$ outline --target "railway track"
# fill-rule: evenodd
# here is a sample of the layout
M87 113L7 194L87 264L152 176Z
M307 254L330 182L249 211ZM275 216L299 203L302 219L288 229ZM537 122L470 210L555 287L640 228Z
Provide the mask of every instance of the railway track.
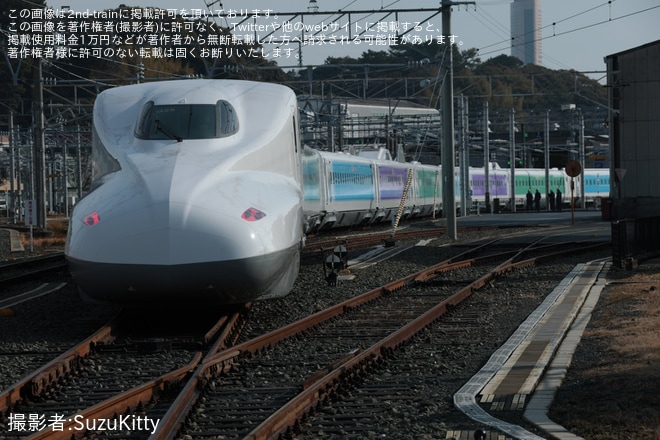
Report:
M522 253L474 257L475 250L468 251L461 261L447 261L320 312L308 318L208 357L199 364L173 405L162 418L158 430L151 438L174 438L179 435L195 438L214 438L219 435L229 438L272 438L296 431L304 420L325 404L335 399L385 362L405 343L458 304L480 286L518 267L525 267L547 258L557 258L558 250L546 248L541 251L536 247L525 251L543 254L532 258L522 258ZM477 267L480 273L467 275L456 273L457 279L444 285L463 284L456 292L433 293L421 286L442 275L447 280L448 274L467 267L473 271L478 264L497 258L508 260L489 268ZM469 314L454 319L459 327L467 321L475 321L475 315ZM577 251L564 243L560 245L563 253ZM302 352L311 357L301 360ZM577 248L584 250L585 246L581 243Z
M22 282L47 273L64 270L66 267L66 261L63 253L54 253L50 254L26 259L4 262L0 264L0 283L6 285L13 282Z
M476 290L495 278L517 268L529 266L548 258L555 258L565 252L574 252L583 246L569 248L561 243L562 251L545 248L541 255L525 259L520 251L511 257L506 253L506 261L489 268L477 266L481 262L503 257L492 255L445 262L389 284L280 330L235 347L210 359L207 364L207 370L222 364L216 371L226 371L234 362L237 366L237 372L204 380L210 384L203 403L197 406L192 417L183 427L183 432L193 438L211 438L215 435L222 435L226 438L242 438L259 439L285 437L297 432L303 422L325 404L339 398L393 356L396 350L432 323L466 299ZM462 285L456 289L443 289L438 293L421 286L443 275L443 284ZM478 322L473 311L454 320L457 331L468 322ZM466 280L465 267L482 274L469 273ZM540 253L534 247L523 252ZM456 274L457 279L452 280L449 274ZM173 438L164 435L156 438ZM474 249L465 254L475 254Z
M72 432L83 435L86 430L98 430L111 425L118 415L144 411L145 415L125 415L117 430L125 434L124 427L155 428L157 417L151 418L145 414L147 410L159 411L156 403L165 399L172 393L172 398L176 396L177 386L201 360L204 353L211 354L228 345L235 339L249 307L245 307L223 316L207 315L183 326L172 324L171 317L150 317L138 316L133 312L125 311L82 342L34 371L0 394L0 414L6 414L13 427L25 429L13 429L22 437L31 432L30 438L71 438ZM27 418L20 425L20 416L33 415Z
M329 239L326 234L316 234L307 240L306 245L302 252L309 254L325 253L330 252L337 246L343 246L347 249L356 249L383 243L389 246L398 240L429 239L444 235L446 234L446 228L440 227L434 222L424 221L419 220L395 231L390 228L376 227L368 232L363 231L358 233L353 233L347 232L343 234L333 231L332 235ZM482 227L458 228L457 232L493 231L497 230L497 227L484 226Z
M146 384L136 385L131 392L135 397L106 395L81 405L87 409L77 408L59 424L49 426L30 438L70 438L84 435L79 421L110 420L123 414L144 414L142 421L159 420L158 427L150 438L215 438L220 435L230 438L273 438L305 430L308 434L329 429L323 420L324 406L332 402L352 400L347 394L357 383L368 383L371 372L382 370L411 340L424 336L427 327L441 319L448 339L463 326L479 322L480 310L472 310L462 315L457 306L478 289L517 268L526 267L566 254L587 250L586 243L535 244L523 250L492 251L498 242L490 241L461 255L378 288L283 328L233 346L225 334L204 355L195 353L175 367L162 364L162 369L152 372ZM373 392L362 416L337 422L336 413L329 413L337 430L359 430L359 420L398 392L396 385L373 386ZM135 344L114 342L123 359L140 357ZM26 385L18 393L19 399L0 407L4 413L20 407L17 403L25 396ZM49 398L61 392L48 384L38 386L47 392L35 393ZM150 433L144 429L132 432L133 438L147 438ZM61 409L71 397L65 397L53 404ZM105 436L121 438L127 433L104 432ZM47 409L33 407L36 414L47 414ZM166 394L173 392L159 403L154 401ZM145 357L147 364L154 364L154 358ZM93 355L110 351L104 347ZM318 415L320 422L309 422ZM87 360L97 365L93 356ZM53 383L60 383L57 374ZM132 369L125 365L119 369Z
M0 310L7 309L21 303L61 289L66 282L60 281L53 281L53 277L60 278L53 274L66 273L66 263L63 254L59 253L32 258L7 262L0 264Z

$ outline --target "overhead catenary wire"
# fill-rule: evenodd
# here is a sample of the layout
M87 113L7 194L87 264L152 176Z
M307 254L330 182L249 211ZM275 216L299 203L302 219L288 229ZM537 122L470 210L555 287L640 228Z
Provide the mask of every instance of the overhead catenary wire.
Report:
M649 11L660 8L660 5L657 5L615 17L609 16L607 20L602 20L586 25L577 27L560 32L553 31L552 35L543 36L533 41L533 42L545 40L593 28L605 24L610 23L633 16L649 12ZM595 11L595 10L605 6L610 6L614 0L609 0L597 6L585 10L537 29L535 29L523 35L550 28L556 28L557 24L569 21L579 16ZM480 55L487 55L499 52L503 49L497 49L484 52L483 49L506 43L511 43L510 39L493 43L478 49ZM521 45L526 43L520 43Z
M608 19L600 21L559 32L553 31L552 35L548 35L540 38L540 40L544 40L592 28L603 24L612 22L660 8L660 5L653 6L616 17L612 17L610 12ZM491 16L482 8L476 8L476 12L473 16L481 23L497 35L501 37L504 26ZM606 6L611 6L614 0L611 0L561 19L542 27L541 31L552 27L556 29L558 24L564 23L576 18L593 12ZM511 42L508 38L491 44L477 48L479 56L483 56L499 52L504 49L497 45L505 44L510 45ZM544 53L543 57L562 67L567 67L559 61ZM495 2L481 3L479 6L491 6L497 4L504 4L500 1ZM353 0L345 5L340 11L344 11L359 0ZM397 0L383 6L385 10L401 0ZM106 59L107 61L120 65L123 63L118 60ZM170 75L169 73L155 71L153 72ZM28 0L22 0L27 3L34 4ZM485 49L494 48L491 50L485 50ZM295 66L299 68L303 66ZM490 22L492 26L488 25Z
M578 17L590 14L606 6L611 7L614 0L604 2L556 21L541 28L543 30L553 27L553 34L541 37L541 40L557 37L584 30L654 10L660 8L660 5L649 7L618 16L612 16L611 10L607 19L599 21L583 26L581 26L557 32L557 24L566 23ZM493 32L501 36L501 32L504 27L495 19L482 8L477 8L474 17ZM497 49L486 51L483 50L504 43L510 44L510 39L503 40L477 49L480 56L498 52L502 49ZM149 72L157 73L160 75L166 75L174 78L187 76L147 68ZM131 63L127 63L120 60L105 58L101 58L107 62L134 67ZM566 68L566 65L544 53L543 57L562 67ZM81 79L88 79L74 73L60 65L58 66L61 70ZM500 1L495 2L480 2L480 6L488 6L507 3ZM347 3L340 11L344 10L360 0L354 0ZM383 6L384 8L388 8L400 1L395 1ZM37 4L28 0L21 0L27 4ZM487 25L489 22L493 26Z

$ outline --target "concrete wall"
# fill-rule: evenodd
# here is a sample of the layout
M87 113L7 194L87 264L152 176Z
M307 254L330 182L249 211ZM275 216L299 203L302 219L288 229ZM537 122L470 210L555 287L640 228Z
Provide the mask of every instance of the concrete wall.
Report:
M608 76L610 119L610 151L612 160L611 175L612 219L647 217L660 215L660 40L632 49L606 57Z

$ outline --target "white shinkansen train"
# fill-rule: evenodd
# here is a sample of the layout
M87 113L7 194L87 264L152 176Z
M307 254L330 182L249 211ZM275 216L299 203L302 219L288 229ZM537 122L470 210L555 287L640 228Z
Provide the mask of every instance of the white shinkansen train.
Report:
M305 193L305 217L310 223L306 226L312 230L338 226L346 226L392 220L399 210L402 218L428 215L443 209L441 175L441 166L423 165L417 162L403 163L393 161L386 150L377 151L379 159L374 159L374 151L364 150L357 155L321 152L306 149L303 164L303 186ZM555 169L549 170L549 190L545 188L545 169L516 169L513 187L511 181L511 172L491 162L489 172L489 197L491 204L499 203L498 210L511 210L511 200L515 201L517 209L525 208L527 191L534 196L537 189L541 195L541 207L546 209L547 193L562 194L561 205L568 206L570 202L571 180L563 170ZM598 205L600 198L609 196L609 171L605 169L588 169L584 171L586 200L591 205ZM469 167L469 200L475 209L486 210L485 169ZM455 167L454 174L455 209L460 208L460 171ZM574 182L574 196L578 201L582 196L581 191L580 176ZM406 200L400 203L407 185ZM516 188L512 198L512 187Z
M363 152L359 155L322 152L302 147L299 133L296 95L286 86L246 81L222 80L186 80L141 84L110 89L98 95L94 108L93 151L94 172L91 191L75 205L71 218L65 252L72 274L83 296L92 300L138 306L197 306L239 303L285 296L291 289L299 270L299 255L305 232L325 228L390 221L399 213L402 217L425 216L442 209L440 167L393 161L386 151ZM587 199L609 194L607 170L584 170ZM506 170L492 169L489 176L491 197L508 203L511 183ZM544 170L516 170L516 186L546 191L540 177ZM470 169L472 201L483 201L484 176L483 169ZM552 171L551 186L565 190L569 181L562 171Z
M93 153L94 167L92 191L77 203L72 213L65 251L72 274L84 296L100 301L139 305L193 305L237 303L283 295L290 290L298 272L299 253L303 235L303 221L301 173L302 148L298 136L296 95L286 87L264 83L237 81L186 80L135 85L110 89L99 94L94 107Z

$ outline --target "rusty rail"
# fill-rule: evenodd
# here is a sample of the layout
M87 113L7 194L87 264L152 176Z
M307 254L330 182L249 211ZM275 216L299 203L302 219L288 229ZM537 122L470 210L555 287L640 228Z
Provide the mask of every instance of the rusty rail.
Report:
M0 413L7 412L26 396L32 396L40 394L42 391L73 371L78 367L80 360L86 357L97 345L111 342L114 338L112 334L114 319L92 335L77 345L34 372L28 375L6 390L0 396Z
M346 236L337 237L308 243L304 249L305 253L321 253L331 250L338 245L342 245L348 249L363 247L372 245L384 242L391 238L393 232L378 232L370 234ZM437 228L419 229L411 230L397 231L397 239L401 240L419 238L437 237L446 234L446 228ZM475 228L459 228L459 232L493 230L498 229L498 227L490 226L483 226Z
M258 426L251 431L245 438L252 440L263 440L279 438L291 434L291 430L305 417L340 388L342 384L362 375L370 366L382 361L387 355L410 339L423 329L438 319L450 309L463 301L494 278L502 275L516 268L534 265L539 261L573 252L573 250L564 250L547 255L519 261L514 260L534 245L532 245L509 259L488 273L461 289L397 331L339 365L312 384L308 381L302 392L279 409ZM425 273L420 279L430 280L429 274ZM587 249L603 247L602 243L587 248ZM460 267L462 263L449 263L455 267ZM436 277L439 272L435 271Z
M186 416L201 394L201 390L203 383L211 375L205 374L205 367L198 363L195 370L175 400L166 413L161 419L159 425L159 429L149 438L164 438L171 433L176 433L184 421ZM234 340L238 335L235 330L241 315L237 312L228 320L228 324L223 331L202 361L206 360L228 345L232 345ZM217 367L213 372L217 373ZM252 303L246 306L251 307Z
M447 271L476 264L498 257L509 256L508 260L493 270L438 304L419 317L366 350L352 353L335 362L331 366L306 380L302 392L282 408L272 415L250 434L248 438L265 439L286 433L307 413L339 388L344 380L361 376L369 366L381 360L420 330L439 318L452 306L458 304L492 279L518 267L530 266L543 259L552 258L575 251L564 244L562 251L520 261L522 253L509 252L457 261L495 243L492 241L464 252L460 257L455 257L348 300L270 333L227 349L236 337L235 327L241 314L237 313L213 327L213 333L224 324L224 329L213 346L203 358L199 351L188 365L148 383L107 400L77 414L86 419L109 418L145 403L175 384L187 379L186 383L173 404L160 422L157 430L149 439L170 439L175 437L190 410L202 393L207 381L217 374L230 370L236 359L243 355L259 351L335 317L406 286L410 283L420 283L428 281ZM72 370L80 358L87 355L96 344L112 341L110 324L81 343L79 351L65 353L0 396L0 410L6 411L18 402L28 391L32 394L39 392ZM72 432L65 427L62 431L48 431L35 434L30 439L49 439L72 438ZM596 244L594 249L604 244Z
M190 362L184 366L97 404L63 420L56 430L48 427L26 438L33 440L66 440L86 435L85 431L74 429L79 420L91 420L110 419L144 405L158 398L163 392L174 389L199 366L203 359L202 351L197 351ZM72 371L82 357L86 356L97 344L111 342L114 338L111 334L117 318L75 347L60 356L21 381L2 395L3 399L0 403L7 402L0 409L5 411L18 402L25 394L38 395L64 375ZM236 330L244 313L238 311L230 317L222 316L203 337L203 343L208 343L217 332L222 329L215 342L208 350L207 356L233 343L240 333ZM251 307L251 302L244 307L243 312Z
M474 254L498 241L493 240L468 250L460 255L387 284L333 306L281 328L208 357L202 363L195 371L174 405L162 419L158 431L149 438L153 440L174 439L189 410L202 393L202 389L205 383L216 374L229 371L236 360L243 355L256 353L344 313L404 287L409 283L416 283L428 281L447 271L467 267L497 258L508 257L511 261L519 252L509 251L498 254L456 261ZM507 272L513 268L529 264L528 261L514 263L510 262L498 268L496 274L490 273L485 275L435 307L415 321L404 327L369 350L347 355L348 362L335 362L336 367L326 374L319 373L306 381L299 401L295 399L283 410L271 415L262 429L271 434L255 433L255 438L266 438L276 432L282 434L282 427L287 426L307 411L311 404L305 402L312 396L321 400L324 394L323 387L335 388L329 383L341 376L340 372L346 373L349 366L362 365L366 362L374 362L380 359L380 352L391 350L425 326L437 319L450 307L459 303L493 278ZM288 414L297 414L294 418Z
M110 419L119 414L123 414L158 397L160 393L166 390L185 378L199 363L202 357L202 352L197 352L190 363L183 367L118 395L67 418L57 430L46 428L28 437L27 440L67 440L84 436L86 431L73 429L79 420L91 420Z
M461 261L448 260L331 307L287 326L207 358L197 370L187 386L189 392L180 400L197 399L202 394L205 383L216 374L230 370L234 362L243 355L257 352L347 311L404 287L410 283L417 283L430 280L446 271L475 264L495 258L508 257L507 261L460 290L449 298L439 303L419 317L366 350L352 353L335 362L332 366L305 380L300 394L270 416L246 437L252 439L271 439L289 435L303 418L327 399L336 394L345 382L350 382L358 378L422 329L438 319L452 307L460 303L493 279L519 267L525 267L547 258L551 258L576 251L562 243L563 250L548 255L521 260L525 252L538 249L531 246L520 252L509 252ZM186 416L172 408L171 413L176 413L178 423L168 425L174 429L168 432L160 429L149 439L173 439ZM463 257L478 251L472 249L464 253ZM480 247L490 246L490 242ZM193 405L188 401L187 408ZM548 246L541 246L546 251Z

